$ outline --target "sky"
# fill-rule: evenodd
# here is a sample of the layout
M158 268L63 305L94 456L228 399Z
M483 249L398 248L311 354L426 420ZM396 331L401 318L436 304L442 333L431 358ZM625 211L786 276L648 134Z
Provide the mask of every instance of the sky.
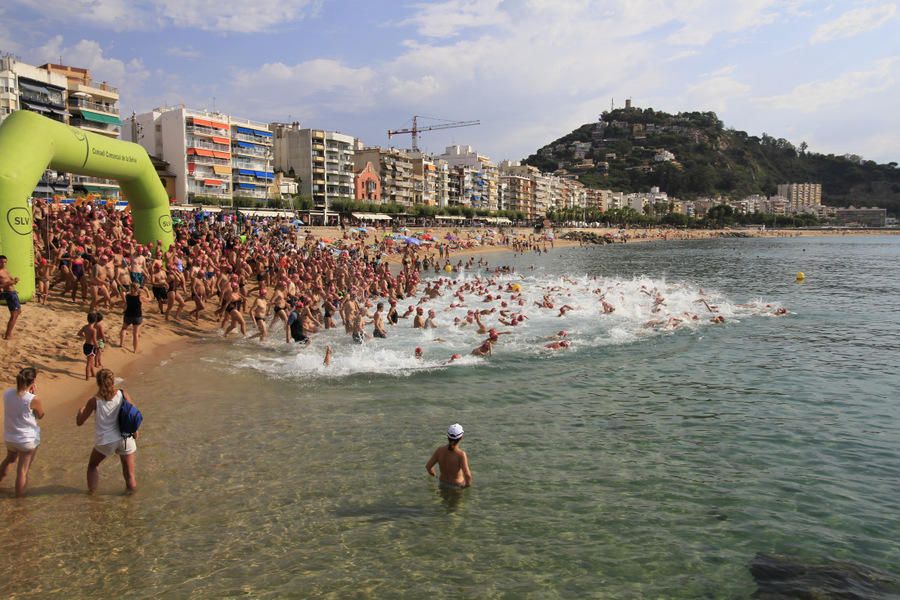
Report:
M409 147L409 135L388 140L386 131L410 126L413 114L452 120L481 120L480 126L422 133L422 150L439 153L450 143L468 144L497 160L523 158L543 146L630 97L635 105L669 112L714 110L728 127L809 144L810 151L839 154L852 153L879 162L900 161L900 16L897 3L884 1L768 0L438 0L429 3L394 0L7 0L0 5L0 49L34 65L50 61L91 69L95 78L120 88L122 116L177 103L259 121L299 121L303 127L331 129L358 136L365 144Z

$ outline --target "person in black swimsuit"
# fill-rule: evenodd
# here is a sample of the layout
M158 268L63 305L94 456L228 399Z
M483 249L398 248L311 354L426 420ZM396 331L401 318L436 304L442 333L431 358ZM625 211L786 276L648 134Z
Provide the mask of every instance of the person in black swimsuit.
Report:
M119 335L120 347L124 347L124 339L126 331L130 326L132 328L133 346L134 353L138 352L140 329L143 320L142 311L142 296L149 298L147 290L139 287L136 283L131 283L125 297L126 306L123 317L123 325Z
M390 299L390 308L387 314L387 318L389 323L396 326L399 320L399 315L397 309L397 301L394 299Z
M243 336L246 336L246 324L242 312L244 300L239 290L240 288L239 284L233 282L224 311L225 317L231 321L226 328L223 337L227 337L229 333L237 327Z

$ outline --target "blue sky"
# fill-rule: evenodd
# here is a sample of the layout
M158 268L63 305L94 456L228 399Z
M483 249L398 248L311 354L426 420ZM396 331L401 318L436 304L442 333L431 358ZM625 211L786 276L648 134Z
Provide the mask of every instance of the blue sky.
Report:
M356 135L369 145L388 145L386 129L407 126L413 114L482 122L481 126L422 134L423 149L439 152L449 143L470 144L496 159L519 159L583 123L595 120L613 98L619 107L629 95L636 105L668 111L713 110L731 127L807 143L812 151L856 154L881 162L900 161L900 12L894 2L795 0L479 0L439 0L435 2L294 0L6 0L0 9L0 49L33 63L56 61L87 68L121 89L122 114L181 103L197 108L212 108L254 120L298 120L305 126L333 129Z

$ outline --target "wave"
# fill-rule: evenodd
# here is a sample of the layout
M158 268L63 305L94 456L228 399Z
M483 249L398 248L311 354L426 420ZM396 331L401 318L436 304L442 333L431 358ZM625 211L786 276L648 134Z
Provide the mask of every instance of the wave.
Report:
M398 326L388 326L388 339L370 339L354 345L338 320L338 328L317 332L308 346L284 345L283 329L276 323L268 341L241 340L242 352L232 353L231 365L240 369L253 369L275 377L341 377L362 373L404 376L424 370L477 367L508 356L535 356L578 352L592 347L630 344L678 332L696 333L708 327L724 326L710 321L714 317L723 317L725 327L749 317L774 315L780 304L757 298L741 305L720 292L688 283L641 277L631 279L508 274L488 276L464 272L457 276L426 279L423 283L440 284L441 295L420 305L426 310L435 309L437 329L412 329L412 317L400 320ZM482 316L483 323L502 334L490 359L470 355L487 336L478 333L476 324L454 325L455 318L465 322L469 311L494 311ZM423 296L398 302L398 309L402 315L408 306L417 306ZM331 345L334 355L330 367L323 364L325 347ZM545 345L565 338L570 347L554 350ZM463 300L453 295L465 287L480 288L481 294L463 292ZM513 317L518 323L514 326L503 325L501 318L509 323ZM422 348L423 358L415 358L415 348ZM541 307L546 298L554 308ZM612 312L604 313L603 302L607 303ZM461 358L449 361L455 353ZM562 306L570 307L560 315Z

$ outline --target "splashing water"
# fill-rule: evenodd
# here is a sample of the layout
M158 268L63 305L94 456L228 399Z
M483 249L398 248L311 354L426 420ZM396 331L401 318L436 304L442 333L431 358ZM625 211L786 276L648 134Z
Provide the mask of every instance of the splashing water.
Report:
M719 293L689 284L642 277L630 279L508 274L489 276L464 273L454 278L433 278L425 281L440 285L440 295L419 305L422 296L397 302L400 315L410 306L436 311L437 329L413 329L411 316L392 326L386 322L388 339L368 339L362 344L354 344L337 318L337 328L317 332L309 346L284 345L282 327L276 323L267 342L245 340L240 343L257 349L238 358L233 367L254 369L276 377L340 377L361 373L408 375L418 370L472 367L488 364L492 360L470 354L487 336L473 323L465 323L469 311L494 311L481 316L483 324L503 334L493 348L494 355L548 355L560 352L575 352L588 347L627 344L680 331L695 332L713 324L710 319L721 315L726 323L739 322L742 317L771 316L781 305L758 299L741 305ZM548 349L545 345L565 338L571 346L557 350ZM333 347L332 365L323 365L325 346ZM499 319L509 322L518 315L525 317L514 326L505 326ZM463 301L454 295L467 285L478 290L462 291ZM603 312L601 300L612 306L612 313ZM553 308L539 307L546 295ZM414 357L417 346L424 351L421 360ZM560 308L569 307L561 317ZM458 317L464 325L453 324ZM450 360L455 353L462 357Z

